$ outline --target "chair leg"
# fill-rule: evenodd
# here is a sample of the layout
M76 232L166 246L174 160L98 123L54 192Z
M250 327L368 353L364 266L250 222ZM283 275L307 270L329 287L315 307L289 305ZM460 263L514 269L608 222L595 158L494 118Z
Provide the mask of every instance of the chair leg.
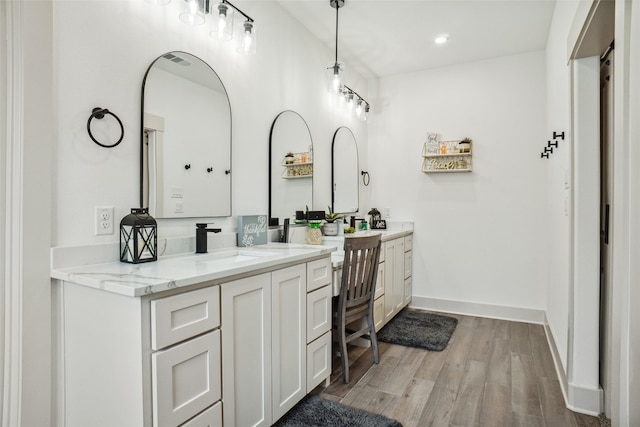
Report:
M379 364L379 352L377 339L373 317L371 313L367 317L368 324L370 329L370 335L371 343L373 351L374 361L375 364Z
M347 348L345 331L345 327L343 325L338 331L338 340L341 356L342 367L343 375L343 381L345 384L349 384L349 362Z

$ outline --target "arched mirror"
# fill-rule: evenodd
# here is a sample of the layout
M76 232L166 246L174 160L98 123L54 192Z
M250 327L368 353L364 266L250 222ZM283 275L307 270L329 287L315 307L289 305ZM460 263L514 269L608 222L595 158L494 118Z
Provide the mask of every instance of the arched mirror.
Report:
M307 124L300 114L294 111L286 110L277 115L271 126L269 153L270 157L269 170L269 218L279 218L279 223L282 224L285 218L294 218L296 211L304 211L307 207L312 210L313 200L313 146L311 134Z
M341 213L352 213L359 211L359 169L358 150L355 137L350 129L346 127L339 127L334 134L332 145L332 208L334 212Z
M231 110L227 93L219 77L207 63L192 55L184 52L170 52L159 57L149 67L143 81L142 89L141 206L148 206L151 214L157 218L203 217L231 216Z

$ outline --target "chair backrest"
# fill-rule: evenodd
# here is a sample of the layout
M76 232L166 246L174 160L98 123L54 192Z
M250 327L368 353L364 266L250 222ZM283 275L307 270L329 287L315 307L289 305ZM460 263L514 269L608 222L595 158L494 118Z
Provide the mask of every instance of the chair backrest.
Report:
M344 252L344 258L342 270L342 278L338 306L339 312L347 313L347 319L351 310L357 318L357 313L363 312L359 308L366 309L366 304L372 304L377 275L381 244L381 234L376 234L371 236L361 237L345 237Z

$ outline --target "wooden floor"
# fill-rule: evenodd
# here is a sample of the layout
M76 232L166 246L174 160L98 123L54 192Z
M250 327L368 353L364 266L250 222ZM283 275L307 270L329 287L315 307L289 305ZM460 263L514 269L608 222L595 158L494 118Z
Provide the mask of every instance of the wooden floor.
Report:
M330 386L320 392L323 398L384 415L399 421L406 427L419 426L474 426L478 427L509 426L601 426L598 418L575 413L566 408L542 325L530 324L466 316L449 315L458 318L459 322L447 348L440 353L388 344L380 342L380 364L373 365L372 350L359 347L349 347L351 384L343 384L339 358L334 360Z

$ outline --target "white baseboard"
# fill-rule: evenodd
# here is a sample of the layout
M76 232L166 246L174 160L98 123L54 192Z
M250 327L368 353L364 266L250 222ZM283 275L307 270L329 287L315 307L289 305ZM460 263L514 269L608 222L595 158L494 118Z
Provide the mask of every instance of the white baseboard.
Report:
M570 383L564 368L562 364L559 352L545 316L544 329L551 352L553 360L565 402L566 407L572 411L594 416L598 416L603 411L604 405L604 394L601 388L596 389L584 387Z
M433 298L416 296L414 294L410 307L434 311L498 319L530 323L539 324L544 324L545 318L545 314L543 310L495 305Z

